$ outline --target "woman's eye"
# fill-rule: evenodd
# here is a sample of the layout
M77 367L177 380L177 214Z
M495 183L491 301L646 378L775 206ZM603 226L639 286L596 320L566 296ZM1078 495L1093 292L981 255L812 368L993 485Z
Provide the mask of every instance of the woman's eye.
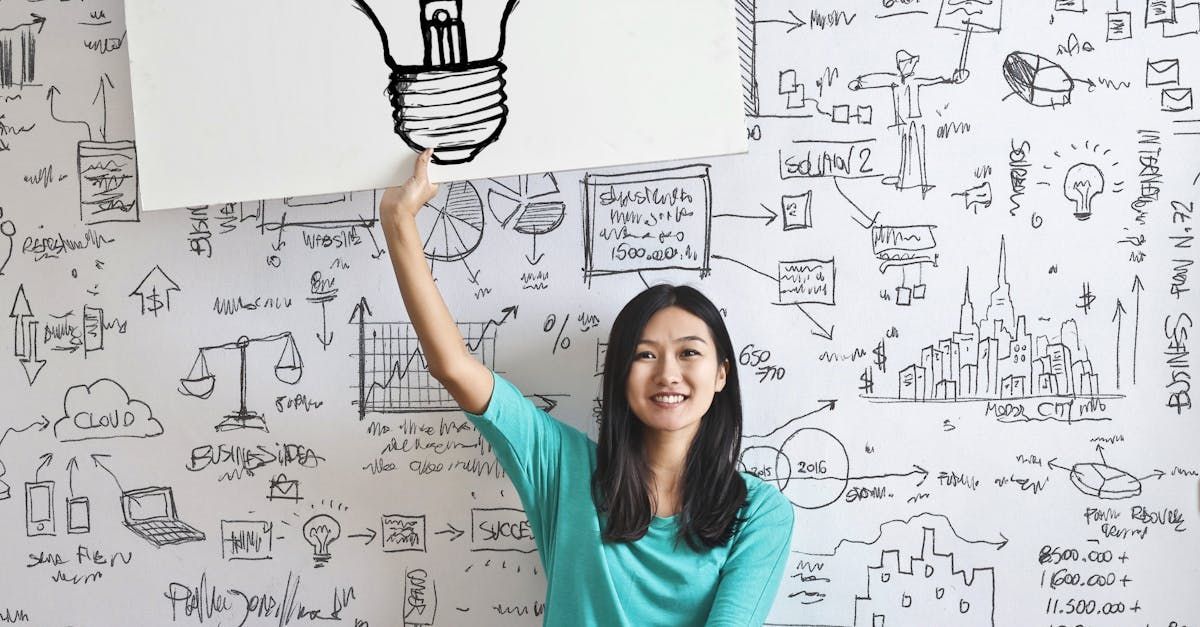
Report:
M696 356L700 355L699 351L697 351L693 349L685 349L683 352L684 356Z
M653 354L647 351L643 351L643 352L638 353L634 356L639 359L649 358L653 357Z

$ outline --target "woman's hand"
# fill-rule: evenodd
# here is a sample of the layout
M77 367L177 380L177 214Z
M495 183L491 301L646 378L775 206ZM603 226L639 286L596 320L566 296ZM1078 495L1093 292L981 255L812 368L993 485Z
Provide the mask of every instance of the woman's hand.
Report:
M428 166L434 150L430 148L421 153L416 162L413 174L404 184L399 187L388 188L381 199L380 208L381 218L385 226L396 223L401 218L414 218L425 203L434 197L438 191L439 186L428 181Z

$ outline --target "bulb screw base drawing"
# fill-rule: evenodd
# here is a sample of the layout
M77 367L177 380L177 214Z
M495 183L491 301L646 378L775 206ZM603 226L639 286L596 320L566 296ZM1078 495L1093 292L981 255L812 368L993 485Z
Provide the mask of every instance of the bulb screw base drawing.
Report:
M433 162L439 164L456 164L470 161L485 147L497 139L507 119L504 72L506 68L497 58L460 65L435 67L396 67L390 75L389 96L394 110L395 132L412 148L419 151L434 148Z

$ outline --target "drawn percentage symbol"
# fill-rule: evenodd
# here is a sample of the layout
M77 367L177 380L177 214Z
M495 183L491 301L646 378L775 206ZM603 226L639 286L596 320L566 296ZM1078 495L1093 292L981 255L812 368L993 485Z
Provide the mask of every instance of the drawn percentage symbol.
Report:
M564 336L565 328L569 320L569 314L562 315L562 323L560 327L558 324L558 319L556 315L552 313L547 316L543 329L544 333L549 333L557 326L559 326L556 339L552 349L552 354L556 353L557 349L561 348L565 350L569 348L571 344L571 338Z

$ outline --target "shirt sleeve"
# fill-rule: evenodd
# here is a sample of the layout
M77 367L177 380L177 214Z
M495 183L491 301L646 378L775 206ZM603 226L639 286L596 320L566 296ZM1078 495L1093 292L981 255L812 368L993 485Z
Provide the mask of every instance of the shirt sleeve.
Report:
M562 453L564 425L539 408L511 383L493 371L493 391L487 407L482 414L464 413L491 446L500 465L509 476L523 504L535 537L539 541L546 539L545 532L552 529L559 482L559 461Z
M763 624L773 603L787 565L794 521L793 506L783 494L768 486L771 494L757 506L734 539L735 544L721 570L713 603L705 627L758 627Z

